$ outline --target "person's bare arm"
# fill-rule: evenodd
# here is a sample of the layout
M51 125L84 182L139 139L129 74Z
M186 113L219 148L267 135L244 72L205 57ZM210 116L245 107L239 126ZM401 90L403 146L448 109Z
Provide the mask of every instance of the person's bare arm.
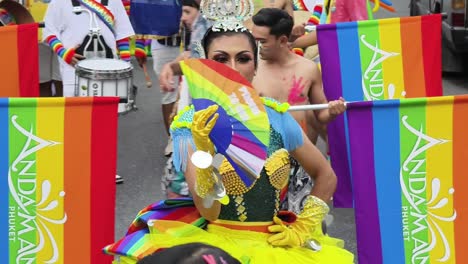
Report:
M190 160L189 158L187 164L186 170L184 174L191 194L193 198L195 205L197 209L204 218L210 221L214 221L214 220L218 219L221 209L221 205L219 201L215 200L211 208L205 208L203 204L203 199L197 195L195 188L197 174L196 176L196 168ZM188 157L191 157L193 153L192 147L188 146Z
M173 62L179 62L186 59L190 58L190 51L185 51L180 54L179 55Z
M296 24L294 25L289 38L289 42L291 43L295 41L298 38L305 34L305 23L301 23L303 24ZM283 8L283 10L287 12L293 19L294 22L294 6L292 0L285 0Z
M286 11L294 20L294 8L292 0L285 0L285 2L284 11Z
M311 75L311 80L312 80L308 95L310 104L327 104L328 102L323 90L322 81L321 75L317 65L313 62L310 62L310 70L308 71ZM328 108L323 110L315 110L314 112L318 121L325 124L330 120L328 113Z
M314 185L311 191L311 195L313 195L321 199L326 202L329 202L336 189L337 179L335 174L330 165L319 150L317 148L307 137L304 133L302 133L304 144L290 153L300 164L305 170L314 180Z
M301 24L299 24L294 26L292 30L290 35L289 40L290 43L295 41L302 36L304 36L305 32L305 23Z
M311 77L312 82L309 91L309 100L311 104L329 104L329 107L327 109L319 110L314 111L316 116L317 120L323 124L327 124L336 118L338 115L343 113L346 109L345 103L344 99L340 97L339 100L328 101L324 93L322 80L320 71L317 66L314 62L310 62L311 70L309 71L312 76Z
M174 86L175 84L173 78L175 76L182 75L182 71L179 62L190 57L190 52L186 51L182 53L174 60L164 65L159 76L159 85L161 90L166 91L174 91L176 87Z
M292 47L293 48L306 48L317 44L317 38L316 31L313 31L308 34L302 36L298 38L293 42Z

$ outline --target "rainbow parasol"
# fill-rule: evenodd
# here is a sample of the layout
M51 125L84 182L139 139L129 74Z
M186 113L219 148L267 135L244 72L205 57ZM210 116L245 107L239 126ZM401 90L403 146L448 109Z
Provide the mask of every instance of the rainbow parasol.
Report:
M220 105L217 111L219 117L209 137L215 146L218 153L223 154L233 167L247 187L250 187L259 176L267 157L267 148L270 138L270 126L268 116L262 101L253 88L251 84L236 71L218 62L205 59L189 59L181 62L181 67L186 79L195 110L201 110L215 104Z

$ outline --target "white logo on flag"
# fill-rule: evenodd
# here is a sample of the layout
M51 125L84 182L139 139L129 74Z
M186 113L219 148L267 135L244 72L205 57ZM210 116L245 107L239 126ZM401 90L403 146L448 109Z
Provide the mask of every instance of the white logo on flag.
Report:
M448 204L449 200L445 195L451 196L454 192L453 186L445 191L441 189L441 179L436 177L431 181L429 186L427 180L427 173L425 169L426 159L423 155L429 149L448 142L450 140L442 139L437 139L423 133L423 126L421 125L419 130L408 123L408 116L403 116L401 120L404 127L417 138L411 151L404 161L401 169L400 167L400 182L403 194L409 206L403 206L402 210L403 226L403 236L406 243L412 243L413 247L411 259L412 263L429 263L429 257L428 253L441 243L442 243L444 255L437 259L441 262L447 262L450 258L450 244L441 227L444 222L453 222L456 217L456 213L454 209L452 215L446 216L434 213L444 208ZM430 201L426 197L426 193L431 194Z
M374 46L365 40L366 35L361 35L360 39L363 44L373 52L372 58L367 66L362 78L362 88L365 100L367 101L384 99L384 95L385 89L387 89L388 99L393 99L395 91L395 85L391 83L385 88L384 83L382 69L382 63L386 60L392 57L398 56L401 54L394 52L390 52L382 50L378 48L378 43L376 42ZM368 86L365 85L368 83Z
M37 253L42 251L46 246L51 248L52 253L49 260L45 263L56 263L59 258L58 244L49 227L51 225L63 225L67 219L65 212L61 219L52 219L44 216L45 213L50 212L58 208L59 203L58 199L51 197L51 182L47 179L39 183L36 180L37 173L35 170L36 160L29 156L45 148L54 146L60 143L40 138L33 134L33 129L32 124L29 131L24 128L15 120L19 117L15 115L11 117L11 122L18 132L25 136L26 141L20 152L10 167L8 175L8 181L10 194L17 204L17 206L9 206L9 241L19 244L19 248L16 258L16 263L33 263ZM58 195L63 198L65 194L62 190ZM36 189L40 183L41 189Z

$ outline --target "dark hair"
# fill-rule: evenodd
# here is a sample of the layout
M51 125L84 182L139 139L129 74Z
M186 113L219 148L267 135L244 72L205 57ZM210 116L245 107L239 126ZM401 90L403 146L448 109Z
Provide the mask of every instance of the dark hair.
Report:
M210 264L214 263L219 264L241 264L238 260L234 258L222 249L202 243L191 243L187 244L176 246L151 254L138 261L137 264L158 264L162 263L179 264Z
M283 35L287 36L289 38L291 32L294 25L294 21L292 17L285 11L277 8L261 8L258 12L252 19L254 24L257 26L264 26L270 28L270 35L275 35L273 36L279 37Z
M258 49L255 38L254 37L248 30L240 31L213 31L211 26L206 32L201 42L203 48L206 55L208 55L208 48L214 40L220 37L225 36L244 35L247 37L252 48L254 53L254 59L255 67L257 67L258 57Z
M182 3L183 1L182 5L185 6L189 6L195 8L199 10L200 8L200 6L198 2L194 0L183 0Z

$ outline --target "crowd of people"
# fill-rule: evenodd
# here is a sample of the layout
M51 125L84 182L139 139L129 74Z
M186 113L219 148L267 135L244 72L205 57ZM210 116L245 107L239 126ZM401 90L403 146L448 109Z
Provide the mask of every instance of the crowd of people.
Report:
M322 223L329 210L328 204L336 187L336 177L330 165L314 144L317 138L310 130L322 133L326 141L326 124L345 111L345 100L341 98L328 102L324 94L319 69L315 63L292 52L291 44L304 33L303 25L295 25L293 18L287 11L292 4L289 0L256 4L255 16L243 23L241 31L235 21L217 23L216 17L196 1L185 1L183 20L192 33L187 50L171 62L164 65L158 76L161 89L166 92L179 91L178 100L174 107L173 115L178 112L171 126L171 136L174 143L173 156L169 161L171 169L164 177L164 188L168 198L191 197L198 212L207 223L204 229L185 222L181 219L157 220L152 224L158 228L147 225L150 247L156 251L199 242L218 247L243 263L283 262L293 259L299 263L353 263L353 254L343 249L343 241L334 239L323 233ZM268 159L260 176L251 187L243 186L228 161L224 160L219 171L231 203L226 204L216 201L207 207L206 200L215 187L212 169L201 169L192 164L190 157L196 151L200 150L214 155L216 150L208 136L215 125L217 106L195 112L190 106L190 97L184 84L180 62L187 58L206 58L226 65L236 70L253 85L257 94L264 98L271 127L271 141L268 147ZM328 103L330 108L311 113L299 112L292 115L281 110L281 102L292 105ZM122 263L137 261L139 256L116 249L111 244L106 252L117 255ZM281 190L289 187L288 197L294 197L294 201L283 200L280 196ZM301 167L304 173L290 176L293 166ZM223 1L211 1L223 6ZM154 229L167 231L152 231Z
M202 228L186 223L181 219L152 219L159 232L153 232L154 226L146 225L148 240L155 253L142 258L123 251L105 250L110 254L118 255L123 263L279 263L293 260L297 263L353 263L354 256L344 249L342 241L330 237L323 232L323 222L329 211L329 204L335 189L337 179L328 161L315 145L319 134L326 142L326 125L346 110L344 97L328 101L323 90L320 69L315 62L292 52L292 47L305 47L316 44L316 34L305 34L305 25L294 21L293 4L291 0L244 0L233 1L210 0L182 0L181 30L170 36L139 36L135 41L135 56L141 68L148 63L147 58L151 52L154 71L158 77L161 90L161 110L169 143L163 152L168 158L167 169L162 176L163 190L168 199L192 198L194 207L207 224ZM198 168L191 162L190 157L197 149L215 155L216 149L208 136L217 120L217 104L200 111L194 111L179 62L189 58L205 58L225 65L237 71L253 85L256 94L263 98L270 125L270 143L267 147L268 158L260 175L251 186L244 185L229 162L224 159L219 170L230 203L215 201L207 207L206 199L215 187L212 168ZM86 43L93 37L101 39L103 57L131 61L129 40L135 33L128 15L131 1L85 0L51 0L47 9L40 47L41 61L41 96L75 96L75 66L81 60L89 58ZM357 1L353 10L342 0L330 0L328 4L334 22L349 20L367 19L366 0ZM287 105L328 104L328 108L320 111L287 113ZM217 13L230 3L237 8L252 8L254 14L251 18L248 11L242 17ZM90 35L90 17L100 30L97 36ZM181 251L189 253L191 261L182 259ZM285 199L279 194L289 189ZM123 182L118 176L116 182Z

